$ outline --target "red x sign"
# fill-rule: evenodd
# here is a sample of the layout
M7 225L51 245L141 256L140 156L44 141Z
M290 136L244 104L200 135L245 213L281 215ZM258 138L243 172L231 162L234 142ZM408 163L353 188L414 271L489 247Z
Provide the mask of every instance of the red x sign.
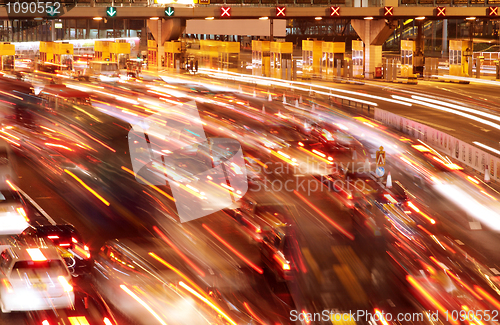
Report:
M393 8L395 7L391 6L386 6L384 7L385 9L384 16L393 16Z
M498 16L498 7L491 7L490 5L489 10L489 16Z
M331 10L331 15L329 16L340 16L340 7L336 6L338 7L333 7L332 5Z
M435 8L437 9L437 16L440 17L440 16L442 17L446 16L446 7L439 7Z
M276 17L285 17L286 15L285 13L286 7L276 7Z
M221 17L231 17L231 12L230 14L231 7L221 7Z

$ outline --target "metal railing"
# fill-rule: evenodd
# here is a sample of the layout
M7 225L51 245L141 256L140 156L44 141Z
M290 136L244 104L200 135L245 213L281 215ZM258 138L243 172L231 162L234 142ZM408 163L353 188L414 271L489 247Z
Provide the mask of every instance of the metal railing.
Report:
M500 60L500 52L474 52L473 54L473 58L475 59L479 57L483 57L485 59L484 60L481 65L495 66L495 61L496 61Z

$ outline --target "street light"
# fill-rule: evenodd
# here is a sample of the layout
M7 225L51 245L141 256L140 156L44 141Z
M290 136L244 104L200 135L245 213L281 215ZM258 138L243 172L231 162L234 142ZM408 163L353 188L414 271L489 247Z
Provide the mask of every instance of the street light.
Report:
M416 17L415 20L423 20L426 18L422 16L423 17Z
M99 21L103 19L102 17L94 17L93 20Z
M267 20L270 18L266 16L267 17L260 17L259 20Z
M368 20L372 20L375 18L373 17L366 17L363 19Z
M207 17L204 19L208 20L212 20L215 18L213 17Z
M467 17L466 20L476 20L476 17Z
M322 20L322 17L315 17L315 20Z
M159 20L159 17L151 17L150 20Z

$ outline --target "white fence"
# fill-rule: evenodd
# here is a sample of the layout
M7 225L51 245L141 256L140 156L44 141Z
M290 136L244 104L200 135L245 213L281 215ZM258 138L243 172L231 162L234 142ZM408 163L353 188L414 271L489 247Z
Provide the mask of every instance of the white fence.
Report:
M419 123L379 108L375 106L374 118L378 121L388 126L396 129L415 138L420 139L443 153L452 157L462 163L470 167L479 172L484 174L486 165L488 165L491 179L496 181L500 176L500 158L447 134L441 131L435 129L424 124Z

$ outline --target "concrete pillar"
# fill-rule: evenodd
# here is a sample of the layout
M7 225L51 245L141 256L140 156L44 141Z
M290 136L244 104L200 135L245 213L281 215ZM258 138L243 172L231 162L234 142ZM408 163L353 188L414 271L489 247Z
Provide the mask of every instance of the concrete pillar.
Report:
M161 58L164 57L165 57L165 53L164 42L159 41L162 40L163 39L162 34L162 25L160 22L157 27L157 32L158 37L154 37L158 40L157 42L158 42L157 46L158 46L157 60L157 64L158 70L162 70L163 68L161 64L162 62ZM159 20L164 20L162 19L161 19Z
M442 49L441 54L442 52L442 57L447 57L449 56L448 49L448 42L447 38L448 34L448 20L446 19L444 19L442 25Z
M177 40L181 36L185 29L185 20L178 18L171 18L167 19L151 20L149 18L147 21L147 26L151 32L158 45L158 53L157 57L158 63L158 67L161 67L161 57L165 55L164 46L164 42L172 40Z
M481 76L481 60L480 58L476 58L476 78L480 78Z
M390 81L392 81L392 65L390 60L388 59L385 60L385 65L384 74L385 80Z
M398 25L394 22L388 23L384 20L364 20L354 19L350 21L352 26L365 45L364 56L365 74L365 78L374 78L375 67L382 65L382 46L386 40L393 32Z
M468 57L468 77L473 77L473 68L474 62L473 62L474 60L472 56L468 56L467 59Z
M337 59L336 62L336 77L341 77L342 65L342 61L339 59Z
M398 74L397 65L398 61L397 59L393 59L392 62L392 81L396 81L397 79Z

